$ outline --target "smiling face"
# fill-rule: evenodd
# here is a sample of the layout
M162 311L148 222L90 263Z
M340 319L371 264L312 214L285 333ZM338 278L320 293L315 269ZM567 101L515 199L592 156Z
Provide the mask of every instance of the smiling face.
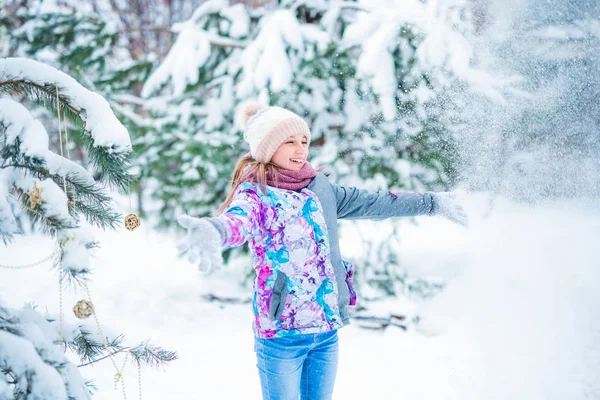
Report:
M288 170L297 171L301 169L306 162L308 155L308 151L309 143L306 134L302 133L297 133L284 141L274 153L271 159L272 163L281 168Z

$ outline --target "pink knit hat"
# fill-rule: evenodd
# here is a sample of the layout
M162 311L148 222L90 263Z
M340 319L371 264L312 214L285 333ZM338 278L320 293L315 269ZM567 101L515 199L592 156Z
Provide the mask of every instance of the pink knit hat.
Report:
M309 144L311 136L308 126L304 120L296 114L291 111L275 106L269 107L254 103L247 103L240 106L239 116L239 120L244 130L244 139L249 144L252 157L256 160L262 163L268 163L275 152L284 141L291 136L298 133L302 133L306 134Z

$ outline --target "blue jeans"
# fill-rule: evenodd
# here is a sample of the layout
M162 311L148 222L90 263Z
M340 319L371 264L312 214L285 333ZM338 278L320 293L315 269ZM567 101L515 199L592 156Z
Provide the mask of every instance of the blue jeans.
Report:
M337 330L327 332L311 334L299 334L269 339L255 338L255 350L257 357L257 365L259 372L262 390L263 400L331 400L337 371L338 355L338 341Z

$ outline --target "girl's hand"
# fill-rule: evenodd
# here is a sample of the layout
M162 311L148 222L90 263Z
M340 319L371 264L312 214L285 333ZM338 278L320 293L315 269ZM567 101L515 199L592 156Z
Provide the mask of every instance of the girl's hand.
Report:
M436 193L431 193L433 204L431 215L439 215L445 217L451 221L465 227L468 227L468 217L462 206L456 202L456 194L449 192L440 192Z
M223 262L221 252L220 234L213 224L206 220L201 218L197 218L186 215L180 215L177 222L188 231L187 235L177 243L177 249L183 253L187 252L187 258L190 263L196 264L200 272L207 273L212 269L217 271L223 267Z

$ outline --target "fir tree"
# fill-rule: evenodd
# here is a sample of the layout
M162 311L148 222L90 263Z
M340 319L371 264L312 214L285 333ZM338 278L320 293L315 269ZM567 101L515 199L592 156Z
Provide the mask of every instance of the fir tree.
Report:
M45 64L22 58L0 59L0 94L12 96L0 98L0 236L7 246L22 230L18 227L29 221L40 231L56 239L53 265L59 275L60 282L78 285L87 290L91 251L97 246L84 222L103 229L114 228L122 218L110 196L109 188L126 194L135 179L127 171L131 146L128 132L114 115L105 99L86 89L71 77ZM175 354L147 343L132 348L124 347L122 338L107 339L99 332L85 325L64 327L53 318L45 319L31 307L20 310L9 309L0 305L0 385L0 393L16 399L41 398L72 399L86 399L90 397L85 381L63 351L74 352L87 365L122 351L128 351L134 364L157 365L176 359ZM59 120L59 134L65 133L67 122L78 127L80 139L89 154L92 168L87 170L71 159L63 145L66 135L60 141L60 154L52 150L46 128L15 98L27 100L56 112Z

